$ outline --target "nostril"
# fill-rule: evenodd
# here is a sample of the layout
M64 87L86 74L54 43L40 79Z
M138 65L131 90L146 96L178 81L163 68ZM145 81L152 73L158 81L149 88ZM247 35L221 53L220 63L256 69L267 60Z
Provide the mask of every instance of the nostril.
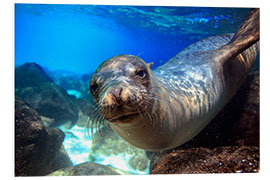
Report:
M119 87L114 89L113 89L110 91L111 93L116 99L118 102L120 99L120 97L123 89L121 88L123 87Z

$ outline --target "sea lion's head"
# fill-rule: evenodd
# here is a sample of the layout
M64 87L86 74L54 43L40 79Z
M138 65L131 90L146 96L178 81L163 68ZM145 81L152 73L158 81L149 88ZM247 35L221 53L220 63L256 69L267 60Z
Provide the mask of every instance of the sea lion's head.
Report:
M96 102L97 106L97 111L102 115L94 115L95 120L101 116L106 120L111 123L118 124L126 124L136 120L140 117L144 116L146 112L150 110L154 106L155 100L153 91L155 84L153 74L150 68L152 64L146 64L143 60L136 56L128 55L121 55L110 58L101 64L93 75L91 79L89 87L90 89L90 93L94 98Z

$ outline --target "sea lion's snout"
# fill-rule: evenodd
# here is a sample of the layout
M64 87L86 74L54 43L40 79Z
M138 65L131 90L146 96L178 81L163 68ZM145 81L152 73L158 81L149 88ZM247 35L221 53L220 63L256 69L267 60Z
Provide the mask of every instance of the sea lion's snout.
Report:
M116 87L118 88L113 88L115 89L110 90L109 94L111 94L111 97L115 99L113 100L118 103L121 103L122 99L121 96L121 92L122 94L123 88L121 87Z
M139 93L134 91L129 88L125 87L119 87L115 88L112 88L106 93L105 98L102 99L106 101L105 103L103 102L103 104L114 105L124 106L121 108L132 108L141 98L140 99L141 95Z
M124 87L120 85L116 86L118 87L109 87L100 100L100 105L102 112L107 112L109 113L104 113L104 116L107 121L112 122L125 122L129 120L132 120L131 115L139 114L138 113L138 111L136 107L137 106L141 99L141 95L131 90L127 87Z

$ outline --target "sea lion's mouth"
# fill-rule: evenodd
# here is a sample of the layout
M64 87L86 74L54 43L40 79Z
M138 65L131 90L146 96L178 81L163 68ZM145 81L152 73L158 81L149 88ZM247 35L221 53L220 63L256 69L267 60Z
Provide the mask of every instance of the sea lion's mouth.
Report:
M139 113L134 113L130 114L126 114L121 116L114 117L110 119L108 119L109 122L114 123L118 122L123 123L127 123L133 120L139 116Z

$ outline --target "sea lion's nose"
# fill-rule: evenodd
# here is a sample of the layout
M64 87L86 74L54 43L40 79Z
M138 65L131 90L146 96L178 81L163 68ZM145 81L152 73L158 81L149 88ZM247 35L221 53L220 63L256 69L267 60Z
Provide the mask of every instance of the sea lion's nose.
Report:
M118 103L120 102L121 98L121 94L123 90L123 88L121 87L116 87L118 88L113 88L110 92L114 97Z

